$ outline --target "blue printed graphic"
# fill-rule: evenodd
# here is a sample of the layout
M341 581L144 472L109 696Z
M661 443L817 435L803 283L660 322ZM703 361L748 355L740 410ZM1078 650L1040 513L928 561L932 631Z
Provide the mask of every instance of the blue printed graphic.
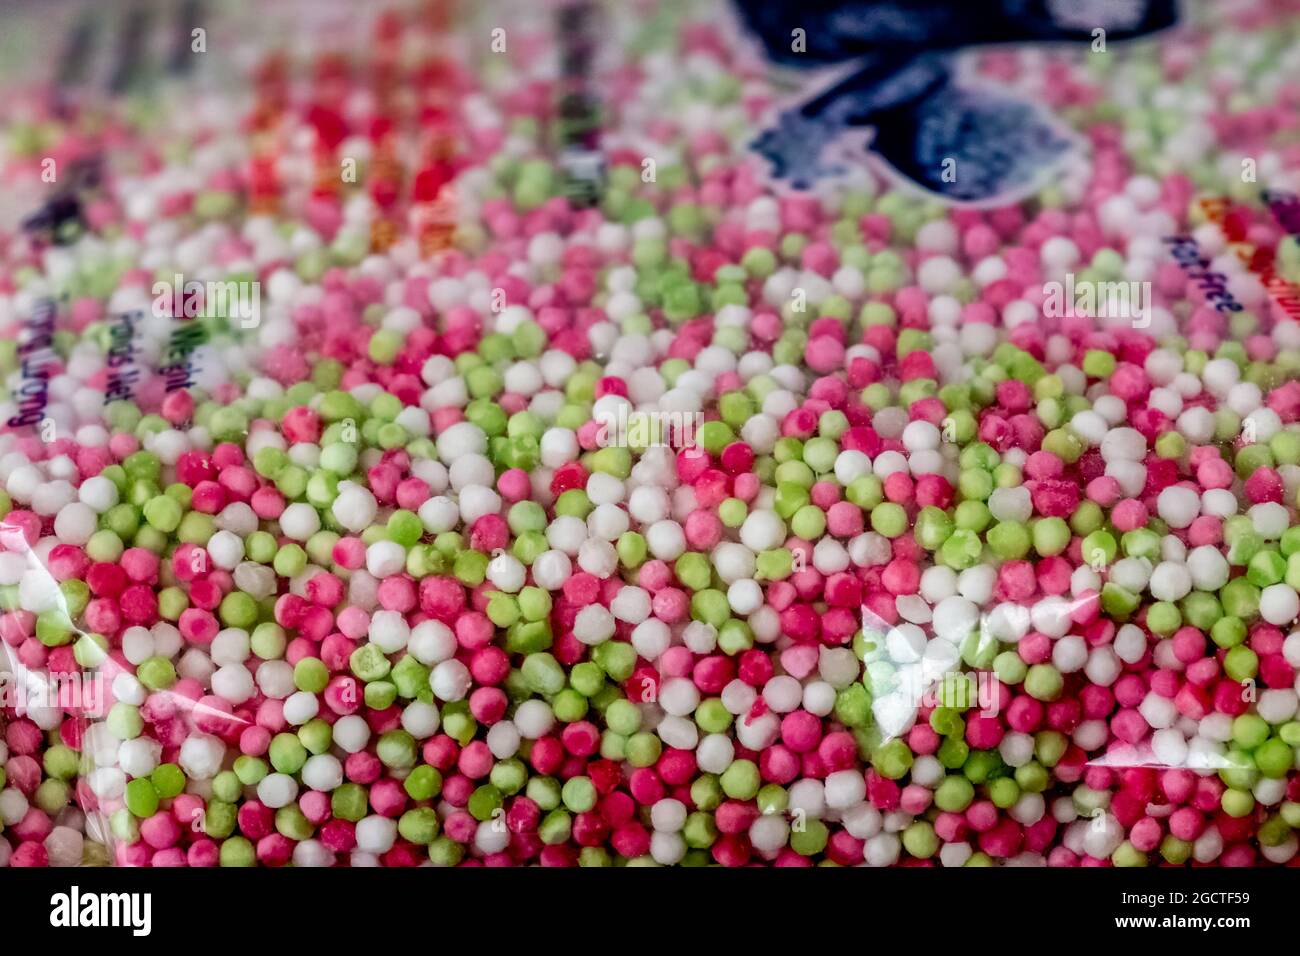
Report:
M1092 44L1102 29L1106 45L1170 28L1178 20L1176 0L796 0L735 0L745 23L761 42L769 59L780 66L808 70L837 66L847 67L849 75L782 116L751 144L770 163L774 175L800 189L842 169L826 159L827 149L852 129L873 131L868 147L901 181L952 203L999 206L1037 189L1078 142L1075 133L1044 109L996 89L962 86L954 73L954 54L967 47L997 44L1050 43Z

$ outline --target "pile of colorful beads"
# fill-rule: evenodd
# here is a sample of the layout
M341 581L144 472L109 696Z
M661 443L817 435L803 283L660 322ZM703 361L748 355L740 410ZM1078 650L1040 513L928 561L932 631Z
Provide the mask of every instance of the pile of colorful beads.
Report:
M449 44L444 4L377 16L361 51L263 58L241 100L200 90L152 115L134 98L93 112L49 114L25 100L0 157L0 174L31 185L44 160L102 152L107 169L66 242L0 232L0 368L9 391L0 443L0 665L5 681L0 769L0 865L254 866L575 865L1262 865L1291 863L1299 850L1300 330L1285 288L1300 281L1300 243L1285 197L1300 186L1300 27L1279 2L1196 12L1170 35L1105 54L1003 49L971 55L976 71L1048 103L1087 138L1091 152L1028 202L990 210L954 209L895 190L868 167L807 193L781 190L745 146L777 97L765 64L711 4L618 18L600 34L603 177L597 204L571 203L554 155L558 64L549 23L462 9ZM1053 309L1057 283L1148 288L1140 316Z

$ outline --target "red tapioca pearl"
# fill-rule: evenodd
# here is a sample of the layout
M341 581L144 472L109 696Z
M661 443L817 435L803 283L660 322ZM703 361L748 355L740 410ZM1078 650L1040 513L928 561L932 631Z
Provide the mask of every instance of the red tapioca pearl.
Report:
M258 487L258 480L256 475L251 469L241 466L233 466L221 470L217 479L218 484L225 490L229 499L246 502Z
M237 816L240 832L254 841L260 839L272 831L274 824L274 810L254 799L243 803L239 808Z
M1060 700L1049 703L1046 708L1046 722L1049 728L1068 734L1076 729L1083 718L1083 710L1082 705L1077 699L1065 698Z
M118 597L127 586L128 580L125 569L119 564L103 562L98 562L91 565L86 573L86 583L91 593L97 597L114 598Z
M400 726L401 710L394 705L390 706L381 710L371 710L363 714L373 734L383 734Z
M814 643L819 639L821 632L821 620L815 609L806 604L793 604L780 613L781 631L797 642Z
M1171 699L1175 697L1182 683L1181 679L1176 672L1167 670L1158 670L1150 675L1150 688L1152 692L1162 697Z
M122 594L119 599L122 616L125 622L132 624L147 625L156 621L158 609L157 598L153 590L149 586L141 584L127 588Z
M1225 842L1232 842L1250 840L1255 836L1257 824L1254 814L1249 814L1243 817L1234 818L1223 812L1219 812L1214 815L1214 822Z
M1245 482L1245 492L1247 497L1252 503L1271 502L1282 503L1284 496L1284 486L1281 478L1277 471L1271 468L1266 467L1256 470Z
M1154 768L1142 767L1128 767L1118 770L1118 776L1121 787L1127 792L1133 795L1142 803L1148 803L1156 797L1159 791L1159 774Z
M443 622L454 622L464 609L466 598L462 587L455 579L436 577L426 577L421 581L419 590L421 610Z
M954 812L942 811L936 816L933 824L937 835L945 842L962 842L967 838L970 828L964 815Z
M1037 853L1045 853L1056 835L1058 828L1057 821L1049 815L1045 815L1025 829L1025 849L1030 852Z
M1226 787L1219 779L1212 777L1202 777L1197 779L1194 793L1191 798L1190 805L1203 813L1211 813L1216 812L1220 809L1222 793Z
M518 468L508 470L501 475L497 483L498 491L507 502L515 502L528 498L531 492L531 486L528 473ZM426 484L424 493L416 491L408 491L408 498L413 502L418 498L420 503L427 499L430 493ZM401 505L405 481L398 489L398 500ZM419 505L402 505L416 511ZM410 481L419 479L406 479Z
M826 578L823 588L823 596L827 603L834 607L860 608L862 587L860 582L853 574L846 572L838 572Z
M1260 658L1259 676L1262 682L1267 686L1274 689L1291 687L1294 683L1296 675L1295 668L1280 654L1270 654Z
M14 610L0 615L0 640L11 646L16 646L33 634L36 620L36 615L31 612L22 610Z
M1248 711L1250 705L1245 692L1245 685L1236 681L1225 679L1216 684L1213 691L1214 710L1236 717Z
M445 734L439 734L427 740L421 749L421 754L423 761L444 773L455 765L456 759L459 753L459 745L451 738Z
M987 832L997 825L998 813L996 806L989 800L975 800L967 808L964 814L965 824L973 831L977 833Z

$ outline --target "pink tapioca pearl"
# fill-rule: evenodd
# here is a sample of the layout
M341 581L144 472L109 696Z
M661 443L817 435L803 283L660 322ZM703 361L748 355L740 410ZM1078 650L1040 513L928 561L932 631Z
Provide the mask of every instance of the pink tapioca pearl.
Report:
M660 589L652 596L652 612L655 617L668 623L674 623L684 619L688 611L689 605L689 599L683 590L669 587Z
M1187 531L1189 545L1196 547L1207 545L1217 545L1222 539L1222 519L1208 515L1202 515L1193 520Z
M1125 532L1145 527L1149 516L1146 506L1136 499L1128 498L1115 504L1111 514L1111 520L1118 531Z
M928 809L933 799L933 792L918 784L909 784L903 788L900 798L900 807L904 812L916 815L923 813Z

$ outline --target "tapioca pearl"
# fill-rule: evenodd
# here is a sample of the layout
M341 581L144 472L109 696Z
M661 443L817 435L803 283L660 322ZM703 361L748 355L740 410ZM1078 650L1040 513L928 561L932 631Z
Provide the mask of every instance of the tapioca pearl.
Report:
M661 683L658 700L660 707L668 714L676 716L684 716L693 712L700 702L699 690L690 679L682 677L667 678Z
M1101 442L1100 451L1103 459L1108 462L1117 461L1140 461L1147 454L1147 442L1145 437L1135 429L1127 427L1117 427L1110 430Z
M770 372L774 364L771 356L766 353L758 351L753 351L742 354L737 370L743 382L748 383L759 376ZM855 356L850 348L846 353L846 364L852 361Z
M1046 804L1042 795L1038 793L1024 793L1008 811L1008 815L1017 822L1026 827L1034 825L1046 815Z
M371 731L369 725L364 718L359 715L347 715L340 718L334 723L332 737L334 743L347 754L356 753L365 749L371 737Z
M98 528L99 520L94 509L89 505L84 505L80 502L74 502L61 508L55 519L55 535L65 544L82 546L86 544Z
M1071 419L1069 425L1071 431L1090 446L1098 446L1103 442L1110 429L1110 423L1094 410L1085 409L1075 414Z
M780 425L774 416L766 413L753 416L740 428L740 437L753 448L756 454L764 455L770 453L775 447L777 441L780 437Z
M1128 416L1128 409L1124 400L1114 395L1105 394L1097 397L1093 404L1093 410L1103 417L1113 428L1126 420ZM1134 444L1130 435L1118 441L1121 448L1130 447ZM1126 433L1132 429L1125 429Z
M85 479L77 489L78 498L84 504L90 508L97 514L102 514L117 504L119 500L119 493L116 485L110 480L99 475L95 475Z
M1102 586L1102 580L1098 572L1086 565L1073 569L1070 578L1070 594L1076 598L1090 591L1099 591Z
M901 853L902 845L898 836L892 832L876 834L866 839L863 850L864 862L871 867L889 867L897 863Z
M856 681L860 672L860 664L851 649L842 647L832 648L822 647L819 652L818 673L822 680L836 690L842 689L849 686Z
M908 451L935 451L943 439L943 434L929 421L918 419L909 424L902 431L902 442Z
M598 578L604 579L610 577L618 567L618 555L616 550L610 542L591 538L583 542L579 550L577 562L580 569Z
M909 423L908 413L903 409L891 406L881 409L873 415L872 426L882 438L901 438L904 430ZM898 455L901 459L901 453L893 452L888 454ZM901 470L898 466L894 465L892 470ZM883 477L877 470L876 475Z
M147 776L157 767L160 761L162 749L161 744L150 738L142 736L129 740L123 741L118 750L117 761L123 772L134 778Z
M1038 306L1031 302L1024 299L1016 299L1006 304L1002 310L1001 315L1004 327L1008 330L1012 330L1020 326L1036 324L1040 319L1040 311Z
M1148 398L1148 406L1161 412L1170 418L1177 418L1183 409L1183 401L1181 395L1170 389L1159 388L1153 389Z
M57 479L45 481L31 493L30 499L32 511L43 517L54 516L74 502L76 497L76 490L68 480ZM84 528L86 507L78 504L75 514L80 516L71 523L69 530L75 529L79 532Z
M803 693L803 688L798 680L788 675L778 675L769 680L763 689L762 694L764 701L773 712L783 714L791 712L801 705Z
M692 720L684 716L670 714L663 717L655 728L655 732L668 747L678 750L692 751L698 744L699 728Z
M177 761L188 777L194 780L208 780L215 776L221 768L225 755L225 746L219 738L201 733L196 733L187 738L181 746Z
M829 683L819 680L812 680L804 687L802 705L804 710L818 717L826 717L832 713L836 699L836 689Z
M932 614L930 606L917 594L901 595L895 598L895 609L902 619L909 623L919 625L928 624L931 620Z
M904 623L889 629L885 636L885 648L890 660L900 663L911 663L920 660L926 646L925 632L919 626Z
M775 713L767 713L751 719L741 720L736 723L736 732L737 742L744 748L755 751L760 751L773 745L779 737L781 723Z
M1207 515L1219 518L1224 518L1237 514L1240 505L1235 494L1226 489L1218 488L1205 490L1201 495L1201 513Z
M801 811L807 818L820 819L825 815L827 806L825 786L822 781L810 778L803 778L794 782L788 789L788 808L791 813Z
M1182 599L1191 591L1193 584L1191 573L1184 564L1164 560L1151 571L1149 585L1152 596L1161 601L1174 602Z
M1241 373L1239 366L1232 359L1213 359L1206 363L1201 374L1201 378L1207 391L1220 400L1226 399L1235 385L1239 382Z
M341 762L331 754L318 754L308 758L301 770L302 783L313 791L330 792L341 786L344 781L344 770Z
M1172 528L1181 530L1186 528L1193 522L1200 512L1200 496L1191 487L1172 485L1162 490L1157 498L1157 514Z
M1233 718L1227 714L1215 712L1203 717L1198 724L1198 732L1200 736L1207 740L1218 743L1224 743L1232 739L1232 724Z
M381 579L400 573L404 570L406 562L406 551L398 542L380 540L367 547L366 552L366 571L376 579Z
M1291 689L1266 689L1260 692L1257 704L1257 713L1270 724L1279 725L1291 719L1297 713L1297 693Z
M1004 762L1011 767L1016 768L1027 765L1033 758L1035 745L1034 737L1030 734L1013 731L1009 731L1003 737L998 746L998 751Z
M609 503L597 505L589 515L587 521L588 532L594 537L607 541L614 541L630 528L630 518L628 512L616 505Z
M976 602L961 596L949 596L933 607L933 630L936 636L956 644L978 629L980 617L979 607Z
M1138 708L1139 713L1153 729L1166 729L1171 728L1179 716L1176 704L1172 699L1150 692L1143 699Z
M1243 441L1248 444L1267 443L1283 429L1283 422L1277 412L1270 408L1257 406L1243 413L1234 408L1242 417L1242 426L1241 433ZM1233 388L1243 388L1241 384Z
M997 574L995 569L986 565L977 565L960 572L957 576L957 589L961 597L978 605L984 605L991 599L996 584Z
M1217 771L1227 766L1224 742L1198 734L1189 738L1187 755L1185 759L1185 766L1194 771Z
M148 629L140 626L132 626L123 631L121 638L121 648L124 656L132 664L137 665L155 654L155 643L153 635ZM217 653L216 643L214 639L213 652ZM225 663L234 661L222 661Z
M666 623L656 618L650 618L637 625L633 630L631 636L631 643L641 657L649 661L656 661L671 646L672 638L671 630Z
M572 557L576 556L588 538L587 523L574 515L559 515L548 525L545 533L547 541L551 548Z
M1273 541L1278 540L1290 525L1290 515L1286 506L1276 502L1262 502L1253 506L1248 510L1247 515L1251 520L1254 530L1266 540Z
M730 737L724 734L710 734L703 737L699 742L696 749L696 758L699 769L704 772L709 773L722 774L734 761L734 744Z
M1259 599L1259 614L1268 623L1280 626L1292 624L1300 612L1300 596L1295 589L1284 583L1278 583L1264 588Z
M293 726L300 726L312 720L318 715L320 708L320 702L315 694L305 691L299 691L288 696L285 700L283 706L284 721Z
M1001 603L994 607L986 619L987 632L992 637L1004 643L1017 643L1028 633L1031 626L1031 614L1029 609L1021 605L1010 603Z
M96 797L104 801L113 801L121 798L125 794L126 777L123 771L117 767L101 766L90 771L86 777L87 784ZM0 791L0 821L11 826L21 820L28 810L27 800L20 791L13 787Z
M1084 639L1079 637L1068 636L1062 638L1052 646L1052 661L1055 667L1063 674L1074 673L1084 668L1089 659L1088 647Z
M1147 649L1147 638L1144 632L1136 626L1131 624L1125 624L1119 628L1113 642L1113 646L1116 656L1126 664L1133 664L1140 660L1145 654Z
M1281 803L1286 796L1288 784L1286 780L1266 777L1259 777L1252 787L1251 791L1257 802L1265 806L1275 806Z
M255 681L262 694L271 699L284 699L296 690L294 682L293 666L282 660L273 660L260 663L255 672Z
M437 663L430 674L429 683L433 693L439 700L451 702L462 700L469 694L473 681L468 668L458 660L451 659Z
M790 390L779 388L771 391L763 398L761 408L762 413L775 419L782 418L799 407L799 400Z
M434 705L424 701L417 700L409 702L402 710L402 729L417 740L427 740L438 732L438 725L441 720Z
M1060 638L1067 634L1071 626L1072 601L1056 596L1049 596L1034 603L1030 610L1030 619L1034 630L1053 638ZM1009 605L1000 605L1001 608Z
M97 766L115 766L120 742L104 722L98 722L90 725L85 732L83 743L83 753L88 756L92 765Z
M1007 488L996 488L990 496L987 503L990 513L998 522L1027 522L1033 513L1033 504L1029 489L1023 486Z
M463 505L464 495L477 487L491 488L495 483L495 471L493 465L485 456L477 454L467 454L458 457L448 465L449 482L452 490L460 494Z
M397 821L378 815L370 815L357 822L354 832L358 850L364 853L383 854L392 848L397 838Z
M983 324L968 324L960 327L959 332L959 343L964 353L969 356L986 357L992 354L998 342L998 332L994 326Z
M1226 558L1217 548L1209 545L1203 545L1192 549L1187 558L1187 568L1191 576L1193 585L1197 590L1208 591L1217 591L1227 583L1230 573L1230 567Z
M815 570L826 576L847 570L851 564L850 556L844 545L834 538L826 537L818 541L813 548L812 564Z
M1150 565L1145 559L1133 558L1123 558L1113 564L1110 568L1108 574L1109 581L1134 593L1139 593L1145 589L1152 573Z
M858 478L866 476L872 473L872 463L870 458L860 450L852 449L847 449L842 451L837 455L834 467L834 472L836 479L841 485L846 487Z

